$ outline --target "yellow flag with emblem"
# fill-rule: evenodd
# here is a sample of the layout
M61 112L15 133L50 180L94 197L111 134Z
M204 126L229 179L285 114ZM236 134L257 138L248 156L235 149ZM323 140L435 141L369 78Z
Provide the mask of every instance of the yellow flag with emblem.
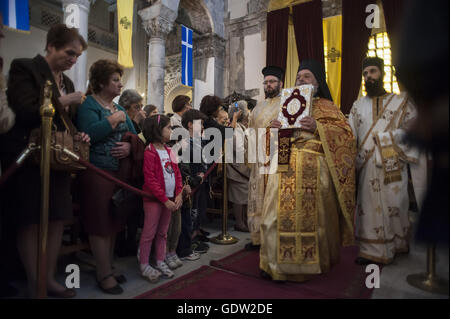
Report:
M133 16L134 0L117 0L118 24L119 42L118 59L118 63L124 67L129 68L134 67L132 56L132 40L133 20Z
M287 88L294 87L295 85L299 63L295 34L292 15L290 15L288 25L288 41L287 56L286 67L284 87Z
M341 91L341 82L342 38L342 15L339 15L323 19L323 30L325 57L325 62L327 74L327 81L334 103L340 107Z

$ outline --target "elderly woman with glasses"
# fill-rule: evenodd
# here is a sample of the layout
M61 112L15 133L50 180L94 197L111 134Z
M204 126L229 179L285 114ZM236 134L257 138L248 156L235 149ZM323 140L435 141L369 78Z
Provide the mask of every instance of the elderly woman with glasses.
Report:
M142 121L147 117L146 114L142 108L143 106L143 97L136 90L132 89L126 89L122 94L119 99L118 104L126 110L127 114L132 121L135 129L138 134L142 132L140 126Z

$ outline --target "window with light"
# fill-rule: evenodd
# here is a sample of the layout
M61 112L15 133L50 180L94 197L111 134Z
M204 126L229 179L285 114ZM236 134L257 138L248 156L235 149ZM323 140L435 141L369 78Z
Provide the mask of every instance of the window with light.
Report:
M397 80L394 74L395 70L392 64L392 59L391 48L389 38L387 32L381 32L375 34L371 36L369 40L367 56L370 57L378 57L384 59L384 70L385 74L384 79L384 88L387 92L399 94L400 92ZM364 78L362 78L362 86L361 84L362 95L366 96L366 91L364 85Z

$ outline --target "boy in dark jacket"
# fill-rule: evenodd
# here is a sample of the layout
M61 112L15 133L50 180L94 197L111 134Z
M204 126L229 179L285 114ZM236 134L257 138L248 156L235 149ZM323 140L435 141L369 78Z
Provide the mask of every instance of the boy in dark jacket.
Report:
M194 144L195 139L193 137L194 133L193 129L194 121L199 120L204 121L206 117L199 110L191 109L183 114L182 119L182 124L185 129L189 131L189 161L179 164L180 169L185 182L189 184L192 190L197 189L195 193L190 196L190 200L184 202L182 214L182 233L177 250L180 250L181 256L187 253L181 253L181 250L186 250L190 246L195 253L206 253L209 247L206 243L198 240L192 240L199 234L201 213L199 209L203 209L200 206L201 203L206 203L208 194L207 191L207 183L205 183L204 178L207 168L206 164L201 159L199 163L195 161L194 151L201 151L202 145L196 146L201 148L199 150L195 149Z

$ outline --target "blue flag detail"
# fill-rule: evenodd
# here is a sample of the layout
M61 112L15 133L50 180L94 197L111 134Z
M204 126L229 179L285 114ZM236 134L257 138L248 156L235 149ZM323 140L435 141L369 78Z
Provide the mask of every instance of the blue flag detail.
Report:
M3 24L11 28L23 31L30 31L29 12L29 5L28 0L0 0L0 11L3 17Z
M190 29L182 25L182 79L181 84L192 87L193 85L193 54L192 56L193 48L192 40L193 36L193 31Z

